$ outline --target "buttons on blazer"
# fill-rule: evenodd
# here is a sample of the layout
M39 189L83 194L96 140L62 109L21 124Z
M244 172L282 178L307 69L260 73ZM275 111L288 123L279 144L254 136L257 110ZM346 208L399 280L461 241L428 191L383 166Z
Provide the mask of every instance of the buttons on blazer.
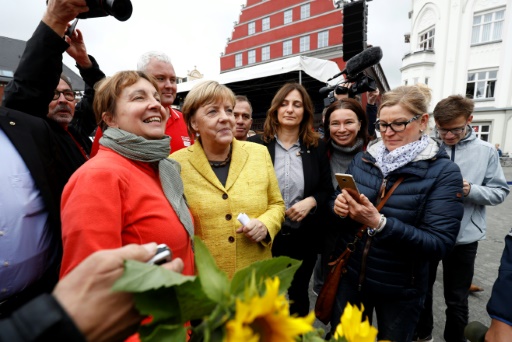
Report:
M236 240L235 239L233 236L230 236L228 239L229 242L232 243Z
M11 121L8 123L12 126L16 125L17 124L13 121Z
M232 215L230 214L226 214L225 219L228 221L232 219Z
M224 193L222 196L222 197L224 200L228 199L228 194Z

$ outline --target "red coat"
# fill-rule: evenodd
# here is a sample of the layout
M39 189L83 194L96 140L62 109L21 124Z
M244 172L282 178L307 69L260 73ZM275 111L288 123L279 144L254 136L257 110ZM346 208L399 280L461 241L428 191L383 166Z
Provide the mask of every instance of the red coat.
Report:
M63 249L63 257L61 269L61 277L68 273L89 255L98 250L117 248L131 243L142 244L152 242L167 244L172 250L174 257L180 257L185 263L183 274L194 275L194 258L190 238L164 194L157 171L150 164L130 160L101 145L97 156L89 160L72 175L63 192L61 206Z

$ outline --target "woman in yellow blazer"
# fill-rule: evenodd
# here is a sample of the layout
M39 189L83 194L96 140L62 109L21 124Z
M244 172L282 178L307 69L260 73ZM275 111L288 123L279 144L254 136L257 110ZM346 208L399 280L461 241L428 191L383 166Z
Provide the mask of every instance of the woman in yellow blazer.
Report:
M235 271L245 267L256 261L272 257L271 245L284 220L285 208L268 150L263 146L254 143L235 140L233 133L235 122L233 110L235 103L235 96L229 88L214 81L206 81L195 86L186 97L183 108L183 112L190 135L199 135L195 144L172 154L171 157L180 163L185 195L194 219L195 234L203 240L215 259L218 266L232 278ZM245 213L250 219L244 226L236 219L240 213Z

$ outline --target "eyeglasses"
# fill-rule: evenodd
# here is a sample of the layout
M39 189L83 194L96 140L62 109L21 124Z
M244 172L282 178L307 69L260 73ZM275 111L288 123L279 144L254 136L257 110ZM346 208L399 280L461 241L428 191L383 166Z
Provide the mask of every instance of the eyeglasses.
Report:
M407 121L401 122L393 122L388 124L386 123L381 123L378 119L375 123L375 128L382 133L386 133L388 126L394 132L401 132L405 130L408 124L420 118L422 116L420 115L416 115L416 116Z
M63 94L65 99L69 101L74 101L75 99L75 94L73 91L69 90L59 91L60 90L55 90L54 93L53 100L56 100L60 98L60 94Z
M446 134L449 132L453 134L454 135L458 135L462 134L465 130L466 126L452 129L446 129L436 126L436 128L439 134L445 135Z

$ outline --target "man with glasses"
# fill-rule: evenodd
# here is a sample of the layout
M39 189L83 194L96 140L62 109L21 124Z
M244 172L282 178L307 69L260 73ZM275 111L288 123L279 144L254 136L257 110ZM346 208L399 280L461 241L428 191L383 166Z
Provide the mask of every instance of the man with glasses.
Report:
M22 305L42 293L50 293L57 282L62 254L62 246L60 226L60 199L63 187L72 173L85 162L87 156L81 148L84 136L80 135L88 124L95 121L93 115L87 116L87 108L75 109L75 101L71 86L64 81L58 82L62 69L62 54L66 50L84 70L82 74L88 84L94 85L88 78L102 78L103 74L87 54L79 32L74 32L71 37L63 37L69 22L80 13L87 11L86 0L49 0L47 10L26 47L12 81L6 86L4 103L0 110L0 154L3 158L0 167L0 318L8 315ZM85 96L94 96L89 91Z
M503 173L496 150L491 144L478 138L470 125L473 118L474 101L459 95L452 95L440 101L436 106L433 112L437 131L449 156L460 168L463 178L464 214L454 249L442 260L443 266L443 283L445 300L447 307L444 334L445 341L466 341L463 330L468 323L468 297L473 276L475 259L479 240L485 239L486 227L485 206L490 205L497 205L503 202L510 191ZM432 341L433 320L432 307L432 287L436 277L437 267L440 261L432 261L430 269L429 289L425 302L425 307L420 318L417 329L418 341Z

